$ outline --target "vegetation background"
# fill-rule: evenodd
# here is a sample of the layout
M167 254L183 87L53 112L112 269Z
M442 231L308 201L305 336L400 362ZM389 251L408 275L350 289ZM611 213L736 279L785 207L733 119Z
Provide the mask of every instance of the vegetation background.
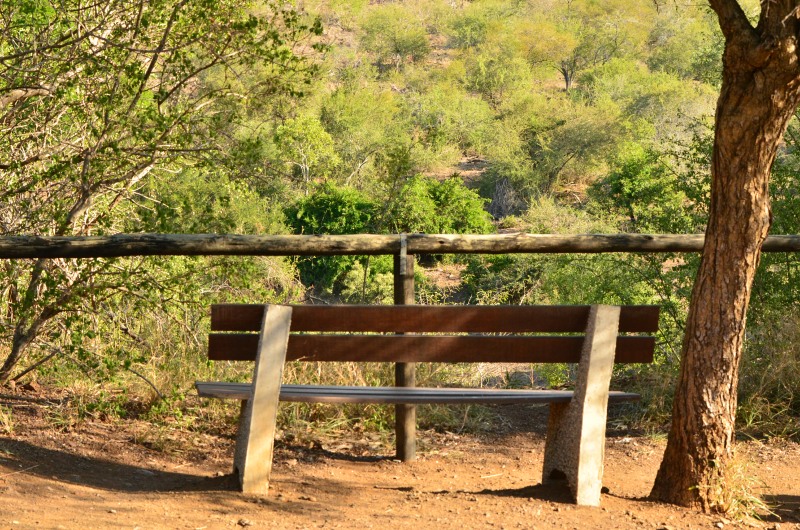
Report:
M704 229L708 203L710 145L723 42L713 13L703 5L625 0L410 1L316 0L297 5L266 1L207 0L112 2L93 7L71 0L0 0L0 146L0 168L5 186L0 193L0 234L92 235L119 232L209 233L488 233L515 230L536 233L698 233ZM208 307L213 302L391 303L391 260L383 258L170 258L16 261L0 262L0 383L36 382L67 387L73 397L68 407L53 410L53 421L65 428L88 417L147 416L158 425L204 428L233 420L237 407L193 398L194 379L248 378L247 367L207 363L204 354ZM667 424L688 300L698 255L581 255L439 256L419 263L416 296L420 303L588 304L593 303L659 304L663 309L657 362L652 366L619 370L615 386L641 391L646 398L626 421L656 433ZM796 254L765 254L754 287L739 393L739 432L757 436L797 436L800 405L800 261ZM800 129L794 120L772 174L773 234L800 233ZM285 428L358 426L384 430L392 421L386 408L297 405L282 408ZM295 381L389 382L389 366L344 365L290 366L286 376ZM426 407L420 422L439 428L480 428L492 420L485 410ZM417 376L427 383L516 384L514 380L461 367L433 366ZM538 384L569 385L569 368L530 368ZM13 430L12 411L0 409L0 429Z

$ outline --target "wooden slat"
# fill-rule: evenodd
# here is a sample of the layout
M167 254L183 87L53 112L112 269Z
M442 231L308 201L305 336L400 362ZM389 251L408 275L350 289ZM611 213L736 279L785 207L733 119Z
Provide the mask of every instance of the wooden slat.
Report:
M316 306L302 305L293 307L292 331L415 332L505 332L513 333L536 332L581 332L585 330L590 306L340 306ZM212 305L212 329L216 331L256 331L260 329L263 305L231 304ZM620 332L655 332L658 327L659 306L623 306L620 321Z
M299 402L332 403L419 404L432 403L448 404L489 403L497 404L569 402L573 395L573 391L559 390L544 390L476 389L454 388L366 387L309 385L281 385L280 401ZM195 384L201 397L248 400L252 391L249 383L199 382ZM608 399L613 402L635 401L641 397L637 394L611 391Z
M286 360L378 362L476 362L573 363L578 362L583 341L583 336L433 336L396 335L291 335ZM254 360L259 336L253 334L209 334L209 360ZM643 363L652 362L655 341L653 337L618 337L615 363Z

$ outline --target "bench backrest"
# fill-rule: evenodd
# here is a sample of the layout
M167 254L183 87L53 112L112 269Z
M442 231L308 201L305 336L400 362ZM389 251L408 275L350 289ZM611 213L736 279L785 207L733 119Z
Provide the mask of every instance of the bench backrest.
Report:
M350 305L320 306L300 305L293 307L286 360L388 362L508 362L531 363L577 363L580 357L590 306L356 306ZM237 304L212 305L211 333L209 337L209 358L213 360L255 360L264 309L263 305ZM658 327L659 306L621 306L619 333L654 333ZM655 343L653 336L618 335L615 363L652 363ZM554 333L570 335L541 335Z

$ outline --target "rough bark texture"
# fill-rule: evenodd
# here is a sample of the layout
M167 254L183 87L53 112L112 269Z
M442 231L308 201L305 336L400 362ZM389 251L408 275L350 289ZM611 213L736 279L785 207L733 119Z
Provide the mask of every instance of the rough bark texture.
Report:
M768 187L770 171L788 122L798 105L797 24L793 2L777 1L762 4L765 10L757 28L752 28L735 1L711 0L726 38L722 88L716 111L716 129L712 165L711 203L703 255L693 292L684 342L682 360L667 448L652 491L654 498L687 506L697 506L704 511L727 511L731 501L726 474L732 453L739 365L744 337L746 312L762 246L771 224Z

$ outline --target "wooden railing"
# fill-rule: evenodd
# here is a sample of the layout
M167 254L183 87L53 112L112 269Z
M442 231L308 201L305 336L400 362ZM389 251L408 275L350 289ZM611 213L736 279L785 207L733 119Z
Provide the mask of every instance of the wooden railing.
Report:
M64 237L48 236L0 236L0 259L43 258L83 258L162 255L249 255L272 256L307 255L386 255L399 254L404 240L407 254L495 254L518 253L594 253L637 252L652 253L675 252L701 252L705 237L700 234L675 235L671 234L628 234L552 235L514 233L486 235L432 235L428 234L386 235L369 234L347 235L240 235L218 234L119 234L108 236ZM800 235L770 235L762 247L765 252L800 252Z

